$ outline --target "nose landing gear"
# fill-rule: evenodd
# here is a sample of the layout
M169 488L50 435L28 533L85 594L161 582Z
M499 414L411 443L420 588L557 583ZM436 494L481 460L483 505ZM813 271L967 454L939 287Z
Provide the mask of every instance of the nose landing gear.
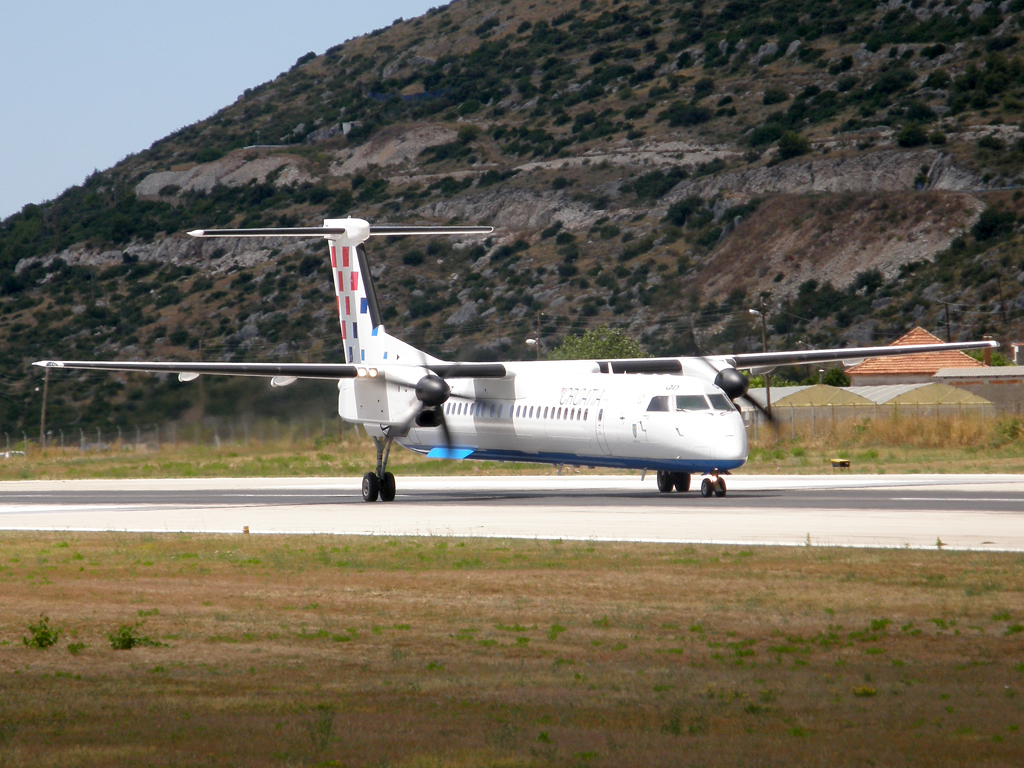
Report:
M713 495L717 497L724 497L727 491L725 481L718 473L714 473L713 477L706 477L702 480L701 487L701 496L707 498Z

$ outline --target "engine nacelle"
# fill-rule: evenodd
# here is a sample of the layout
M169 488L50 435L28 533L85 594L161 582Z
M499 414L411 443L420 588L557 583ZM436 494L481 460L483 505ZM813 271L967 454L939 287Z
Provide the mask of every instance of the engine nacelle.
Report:
M436 408L427 408L418 413L415 419L415 423L417 427L426 428L430 428L439 427L442 422L442 416Z
M734 368L725 368L719 372L714 381L714 385L721 389L730 399L734 400L741 397L746 394L749 388L749 383L747 378Z

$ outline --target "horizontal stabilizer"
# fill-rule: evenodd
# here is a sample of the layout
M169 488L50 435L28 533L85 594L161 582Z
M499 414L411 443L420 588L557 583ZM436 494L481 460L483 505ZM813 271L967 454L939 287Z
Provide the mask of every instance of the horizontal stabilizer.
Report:
M187 233L193 237L314 237L345 236L349 229L333 227L301 227L293 228L279 227L277 228L223 229L192 230Z
M493 226L404 226L372 225L369 232L370 236L397 236L420 235L472 235L489 234L493 232Z
M190 236L200 238L227 237L354 237L359 243L369 236L451 235L483 235L493 233L493 227L485 226L369 226L362 220L344 219L352 223L352 227L284 227L233 229L198 229L187 232Z

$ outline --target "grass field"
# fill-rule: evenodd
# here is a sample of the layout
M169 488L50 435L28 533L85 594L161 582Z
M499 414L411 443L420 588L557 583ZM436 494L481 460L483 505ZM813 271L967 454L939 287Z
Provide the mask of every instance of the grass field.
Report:
M777 439L772 429L761 429L758 441L751 440L749 463L738 472L780 472L791 474L831 472L831 457L851 458L853 473L1024 473L1024 421L1017 419L990 420L909 418L896 423L886 420L875 423L841 423L834 429L821 428L815 436L798 432L794 439L783 426ZM374 446L366 434L350 428L341 436L309 439L223 442L219 444L167 443L151 447L115 443L104 451L52 448L43 451L29 443L27 456L0 461L0 480L122 478L321 476L325 477L360 476L374 467ZM396 447L388 467L397 475L534 474L557 471L549 465L434 460Z
M218 765L559 766L1020 765L1024 760L1024 555L937 551L637 545L479 539L0 533L0 766ZM129 651L111 648L113 639L149 638ZM59 629L56 644L41 650L23 642L50 638Z

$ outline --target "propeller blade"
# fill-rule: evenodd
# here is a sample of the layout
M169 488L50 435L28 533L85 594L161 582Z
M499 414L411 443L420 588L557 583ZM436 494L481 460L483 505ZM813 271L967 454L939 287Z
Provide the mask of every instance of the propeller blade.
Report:
M727 380L723 380L727 371L732 376L729 378L736 376L743 376L739 372L732 368L720 369L716 366L706 357L701 357L700 360L715 372L716 375L714 383L724 390L726 385L734 382ZM763 414L770 423L774 423L774 418L770 411L760 404L745 391L734 399L741 399L748 403L756 410Z
M408 416L392 428L394 435L403 436L407 435L419 416L426 407L424 403L418 402L411 410Z
M754 408L765 416L768 422L774 423L775 419L770 410L766 408L748 394L746 394L741 397L744 400L754 407Z
M452 446L451 436L447 425L443 407L438 409L438 414L440 419L439 424L444 437L444 445L446 449L450 449Z

